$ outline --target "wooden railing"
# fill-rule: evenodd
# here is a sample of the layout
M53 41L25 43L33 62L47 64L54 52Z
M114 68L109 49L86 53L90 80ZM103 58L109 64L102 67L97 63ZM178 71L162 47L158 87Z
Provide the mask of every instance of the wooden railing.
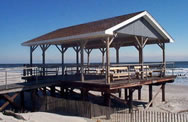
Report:
M166 67L164 67L168 64L158 63L148 63L146 64L111 64L110 67L110 73L111 81L126 79L126 80L137 79L141 79L157 76L163 77L167 75L173 75L173 70L171 74L165 74L166 70ZM33 65L33 67L29 67L29 65L25 65L26 67L23 74L25 75L23 76L42 76L61 75L61 74L68 75L81 74L81 66L79 65L73 64L67 65L53 64L47 65ZM84 75L104 75L106 74L106 70L104 65L100 64L95 64L87 65L85 64L83 68L84 68ZM168 66L170 65L169 63ZM172 66L173 68L173 63Z

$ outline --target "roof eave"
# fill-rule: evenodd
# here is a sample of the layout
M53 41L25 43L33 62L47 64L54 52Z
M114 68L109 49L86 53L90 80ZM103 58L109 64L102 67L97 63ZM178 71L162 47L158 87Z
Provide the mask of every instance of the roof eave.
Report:
M95 32L84 34L72 36L64 37L56 38L54 39L44 40L33 42L25 42L20 45L25 46L30 46L37 45L48 44L52 44L56 42L59 43L57 42L61 43L65 43L69 41L70 41L74 42L72 41L86 40L90 40L96 38L104 37L109 36L113 35L111 34L106 34L105 31L98 31L100 32Z

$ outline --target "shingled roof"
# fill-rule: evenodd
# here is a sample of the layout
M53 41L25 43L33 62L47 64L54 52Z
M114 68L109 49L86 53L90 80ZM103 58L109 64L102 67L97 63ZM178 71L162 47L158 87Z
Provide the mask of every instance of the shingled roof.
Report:
M65 38L69 37L76 36L84 34L88 34L92 33L103 32L119 24L136 16L144 12L145 11L141 11L139 12L133 13L125 15L115 17L101 20L87 23L77 25L68 27L62 28L56 30L43 35L28 41L27 41L21 44L25 46L36 45L39 41L41 45L44 42L50 42L50 40L59 39L60 41L60 38Z

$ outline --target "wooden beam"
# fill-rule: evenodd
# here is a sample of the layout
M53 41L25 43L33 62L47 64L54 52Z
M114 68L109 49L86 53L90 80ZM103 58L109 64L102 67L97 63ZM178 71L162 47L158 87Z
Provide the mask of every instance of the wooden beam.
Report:
M148 40L148 38L146 38L143 43L142 48L144 48Z
M7 98L4 99L9 98L7 99L8 101L3 104L0 108L0 111L3 111L10 103L14 103L14 99L18 96L19 93L15 93L13 96L9 97L10 96L6 97L8 96L2 96ZM16 106L18 107L17 104Z
M116 100L124 104L127 104L128 102L124 100L123 100L116 96L112 94L110 94L111 97Z
M7 100L8 100L10 104L11 104L15 107L20 109L21 107L14 102L14 98L13 100L12 97L11 98L8 94L4 94L3 97Z
M141 44L140 41L136 35L135 38L140 49L142 46Z

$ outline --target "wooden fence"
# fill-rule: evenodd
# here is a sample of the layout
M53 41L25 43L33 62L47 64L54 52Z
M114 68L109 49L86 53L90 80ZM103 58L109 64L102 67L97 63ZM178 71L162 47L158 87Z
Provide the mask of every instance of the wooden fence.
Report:
M37 103L35 107L37 111L42 111L57 112L66 114L70 115L79 116L90 118L97 122L188 122L188 114L169 113L165 112L161 112L141 110L134 110L130 113L128 109L122 108L112 108L103 106L96 104L90 103L92 102L73 100L69 100L61 98L56 98L48 96L46 97L38 97L37 99Z
M131 112L133 113L129 113L129 111L127 110L119 110L121 111L117 111L109 116L111 117L110 120L105 119L104 116L100 116L95 118L96 122L98 119L98 121L103 122L188 122L188 115L186 114L169 113L165 112L148 111L147 109L147 111L143 110L135 110Z

